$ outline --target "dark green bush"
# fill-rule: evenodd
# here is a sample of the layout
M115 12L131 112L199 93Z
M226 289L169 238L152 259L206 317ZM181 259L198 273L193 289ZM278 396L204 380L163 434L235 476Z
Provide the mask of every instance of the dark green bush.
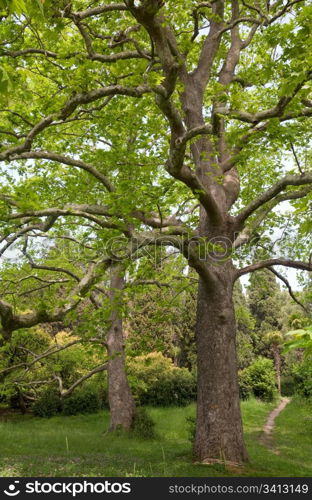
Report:
M170 359L165 357L161 353L157 352L143 356L139 356L130 360L128 367L129 380L133 394L138 404L156 406L183 406L195 400L196 396L196 381L194 375L185 368L181 368L175 367Z
M48 418L54 416L62 411L62 402L60 398L56 392L51 389L46 390L34 404L32 408L34 415L44 418Z
M312 398L312 362L311 358L306 358L303 362L294 364L292 370L293 375L295 384L296 393L306 398Z
M186 369L175 368L174 370L160 374L159 378L142 394L141 399L142 405L161 406L184 406L195 400L196 394L196 381L190 372Z
M249 377L244 376L240 371L239 378L239 395L241 400L247 400L253 395L253 391L251 386L250 383Z
M65 415L74 415L84 413L95 413L101 409L101 404L99 394L96 392L85 389L86 390L76 391L70 396L64 399L63 404L63 408L62 413Z
M137 408L133 419L132 428L133 435L139 438L148 439L152 439L156 438L155 423L152 419L148 413L145 408Z
M248 367L243 370L239 373L239 380L240 392L243 399L248 398L248 394L252 394L256 397L264 401L271 401L275 398L277 393L276 386L276 376L273 361L267 358L259 357Z

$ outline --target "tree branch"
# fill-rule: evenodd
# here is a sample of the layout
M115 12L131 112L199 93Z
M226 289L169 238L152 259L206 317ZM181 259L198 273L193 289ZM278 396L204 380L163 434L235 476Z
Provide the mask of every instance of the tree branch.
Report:
M67 102L59 112L48 115L35 125L28 134L23 144L18 145L8 149L0 153L0 161L8 160L12 157L31 150L32 144L37 135L51 125L52 125L55 120L66 120L79 105L91 103L104 97L115 95L121 95L141 98L146 93L151 92L151 88L147 85L143 85L136 87L125 87L121 85L112 85L114 86L101 87L101 88L82 93L78 93L68 100Z
M283 178L270 188L265 191L256 198L240 212L236 218L238 222L242 223L254 212L260 207L274 198L282 191L289 186L299 186L308 184L312 184L312 173L306 173L299 176L293 175L288 175ZM291 193L288 194L291 196Z
M41 323L48 323L60 321L71 311L76 308L81 301L100 278L112 263L111 258L104 258L90 264L86 272L69 294L66 303L52 312L48 310L42 309L34 312L17 314L15 313L12 305L0 300L0 317L2 325L2 334L5 340L9 340L13 331L23 328L30 328Z
M269 267L268 269L279 279L285 284L288 290L289 294L294 301L295 302L302 308L303 308L306 313L308 313L308 311L306 307L300 302L294 294L290 285L288 281L283 275L278 272L273 268Z
M59 391L62 398L64 398L68 396L73 392L75 388L86 380L93 376L94 374L107 370L108 364L109 363L105 363L95 368L85 375L80 378L71 385L68 389L64 389L63 386L63 382L60 376L54 375L54 379L58 382L59 387Z
M83 19L90 17L97 16L104 13L116 11L124 11L128 10L127 6L123 3L112 3L114 4L105 5L101 5L97 7L86 9L86 10L73 13L73 15L82 20Z
M235 276L235 280L246 274L259 270L259 269L268 268L276 265L281 266L312 272L312 264L310 261L309 263L300 261L296 261L288 259L282 259L269 259L252 264L241 269L236 271Z
M43 159L60 163L79 168L87 172L101 182L109 192L116 191L114 187L107 177L100 172L93 166L81 160L77 160L61 154L46 151L39 150L35 151L25 152L18 155L11 156L10 160L15 161L21 159Z
M305 187L307 188L297 191L292 191L281 194L277 196L267 203L263 209L250 224L242 230L236 239L233 244L233 249L240 247L248 243L252 240L254 232L261 224L272 210L280 203L287 201L295 200L300 199L308 195L312 190L312 185Z

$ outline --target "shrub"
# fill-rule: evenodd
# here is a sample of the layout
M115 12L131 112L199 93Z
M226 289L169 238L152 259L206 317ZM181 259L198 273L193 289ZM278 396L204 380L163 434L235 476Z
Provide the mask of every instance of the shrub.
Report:
M253 392L250 383L249 377L244 376L244 375L241 371L239 374L239 395L241 400L247 400L252 396Z
M175 368L170 371L160 374L159 378L148 388L146 392L142 394L141 400L142 404L157 406L184 406L194 400L196 395L196 384L193 376L187 369L183 368L181 369Z
M74 415L82 413L95 413L101 409L101 404L99 394L96 392L85 389L85 390L76 391L70 396L64 399L63 404L63 409L62 413L65 415Z
M132 428L133 435L140 438L147 439L152 439L156 438L155 423L152 419L148 413L145 408L137 408L133 419Z
M259 357L248 367L243 370L239 373L239 379L240 391L243 398L245 398L252 394L256 397L264 401L272 401L277 394L275 380L276 376L273 361L267 358Z
M161 352L153 352L146 355L137 356L128 360L128 370L129 378L136 392L143 392L150 386L158 380L160 374L170 371L173 367L172 359L166 358Z
M181 368L175 367L170 359L165 357L160 353L156 352L134 358L130 360L128 365L129 381L135 398L139 404L157 406L173 406L171 405L183 406L194 400L196 396L196 381L194 375L185 368Z
M292 369L292 373L293 373L296 391L298 394L306 398L312 398L312 364L311 359L307 358L302 362L293 365Z
M51 389L46 390L34 404L32 408L34 415L44 418L48 418L53 416L61 412L62 408L62 403L60 398L56 392Z

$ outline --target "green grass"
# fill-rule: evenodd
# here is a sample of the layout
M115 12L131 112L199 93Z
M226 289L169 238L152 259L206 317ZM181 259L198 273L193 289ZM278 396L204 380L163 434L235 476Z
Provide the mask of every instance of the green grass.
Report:
M50 419L16 416L0 420L0 476L119 476L123 477L140 476L146 477L153 476L226 476L232 474L221 465L210 466L192 464L188 426L185 417L194 415L196 409L192 405L185 408L155 408L148 410L156 423L158 439L146 441L131 437L124 433L107 433L108 419L108 412L70 417L54 417ZM274 405L251 400L242 403L246 441L250 457L250 463L244 470L232 472L233 475L259 476L312 476L312 432L311 407L295 400L291 402L277 419L277 426L274 433L274 448L268 449L259 442L262 427L270 411Z

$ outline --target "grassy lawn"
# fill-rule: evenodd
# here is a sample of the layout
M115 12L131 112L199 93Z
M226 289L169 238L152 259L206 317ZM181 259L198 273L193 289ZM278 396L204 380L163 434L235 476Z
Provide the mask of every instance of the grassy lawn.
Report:
M268 449L259 442L262 427L269 412L275 405L250 400L242 403L246 441L250 457L250 463L244 470L232 472L219 465L210 466L192 464L188 426L185 417L194 415L195 409L193 405L183 408L154 408L149 411L156 423L158 439L146 441L121 434L106 433L108 422L108 412L70 417L54 417L50 419L42 419L26 416L3 417L0 421L0 476L119 476L123 477L140 476L226 476L231 475L262 476L312 476L312 429L311 406L295 400L290 403L278 418L274 436L274 445L272 449Z

